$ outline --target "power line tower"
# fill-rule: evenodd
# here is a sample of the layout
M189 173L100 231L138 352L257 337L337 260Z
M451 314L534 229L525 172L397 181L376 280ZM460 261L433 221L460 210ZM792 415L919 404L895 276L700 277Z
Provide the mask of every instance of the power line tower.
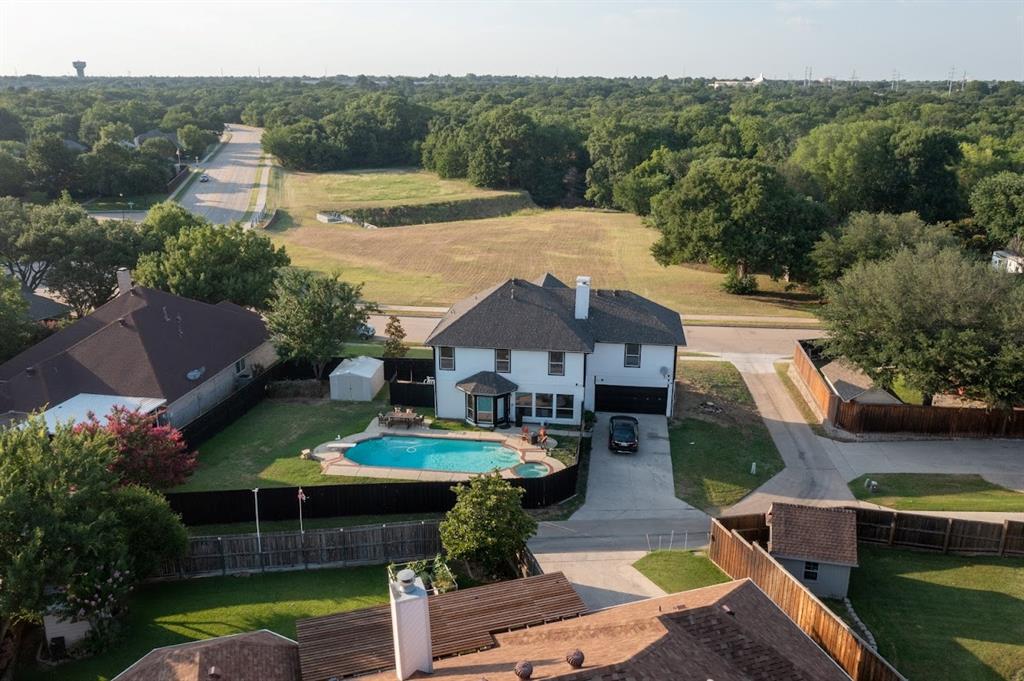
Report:
M960 90L962 93L965 89L967 80L967 74L965 69L963 72L961 83L960 86Z
M953 89L953 84L955 76L955 66L951 66L949 74L948 83L948 87L947 96L951 96Z
M856 87L858 81L856 69L854 68L851 73L850 80L850 87L852 88Z

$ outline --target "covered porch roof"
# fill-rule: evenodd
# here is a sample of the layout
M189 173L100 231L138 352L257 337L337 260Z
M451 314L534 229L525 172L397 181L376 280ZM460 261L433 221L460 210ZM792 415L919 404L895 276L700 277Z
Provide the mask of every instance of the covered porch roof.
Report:
M518 389L518 385L493 371L482 371L468 377L456 384L457 388L468 394L478 396L496 396L508 394Z

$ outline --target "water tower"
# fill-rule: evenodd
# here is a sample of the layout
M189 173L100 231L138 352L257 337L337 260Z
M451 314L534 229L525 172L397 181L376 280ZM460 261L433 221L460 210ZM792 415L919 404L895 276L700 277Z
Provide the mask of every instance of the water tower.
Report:
M72 64L76 71L77 77L82 78L86 77L85 76L86 61L73 61Z

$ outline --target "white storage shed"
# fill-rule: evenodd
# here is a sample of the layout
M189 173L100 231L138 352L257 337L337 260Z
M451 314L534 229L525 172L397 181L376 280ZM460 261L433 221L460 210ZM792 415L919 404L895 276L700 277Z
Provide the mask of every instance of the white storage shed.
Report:
M371 401L383 386L385 381L384 377L383 362L379 359L363 356L343 360L329 375L331 400L354 401Z

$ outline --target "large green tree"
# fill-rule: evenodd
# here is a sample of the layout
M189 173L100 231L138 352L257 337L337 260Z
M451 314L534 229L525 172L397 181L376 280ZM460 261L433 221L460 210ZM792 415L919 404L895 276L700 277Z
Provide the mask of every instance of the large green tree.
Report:
M227 300L246 307L266 310L280 268L287 266L290 261L283 247L275 247L268 237L236 224L228 226L205 225L183 229L178 235L167 238L162 251L145 253L139 259L134 278L141 284L193 299L215 304Z
M56 135L40 135L32 138L27 146L26 157L27 167L34 187L50 196L54 196L69 189L74 185L76 170L76 153L67 147L62 139Z
M1024 238L1024 174L1008 172L1002 172L979 181L970 197L970 204L976 222L987 231L989 239L1001 245L1005 245L1015 237Z
M347 340L355 336L358 326L365 323L374 306L366 304L361 299L362 286L349 284L341 280L339 275L321 276L305 270L285 270L277 280L272 301L266 317L272 340L283 357L308 361L312 365L314 378L321 379L328 361L341 355Z
M59 200L45 205L25 204L12 197L0 197L0 263L21 285L25 290L34 291L44 282L53 267L64 258L73 246L75 238L95 225L94 219L65 193Z
M446 515L440 526L441 541L447 555L456 560L464 560L483 568L488 576L504 576L510 573L517 555L525 549L527 542L537 530L537 523L522 509L521 500L524 492L494 473L474 477L470 481L451 488L456 493L456 503Z
M0 275L0 329L4 329L0 336L0 364L24 350L31 337L30 324L28 316L28 303L22 295L20 287L16 281L6 276Z
M859 263L850 268L838 281L826 287L827 303L820 312L829 332L826 344L832 354L846 357L884 387L891 387L898 378L924 394L928 403L934 394L950 392L981 400L992 406L1006 406L1024 403L1024 289L1013 276L998 271L955 248L940 249L928 243L915 249L904 248L887 260Z
M661 239L651 248L655 258L664 265L686 262L707 262L723 269L735 269L737 277L742 278L753 272L763 271L777 277L787 273L801 279L807 274L807 255L826 223L825 214L819 205L794 193L773 167L755 160L715 158L694 162L686 176L671 189L655 196L650 221L661 233Z
M963 156L956 137L949 131L934 127L906 126L895 134L892 141L896 158L903 166L907 182L907 195L904 202L904 210L916 211L925 221L931 223L959 218L962 214L963 208L956 168Z
M927 224L915 213L900 214L856 212L850 215L839 227L824 234L814 246L811 256L815 266L817 278L821 281L835 280L855 263L885 259L903 247L929 243L941 246L951 246L956 244L957 238L948 227Z

